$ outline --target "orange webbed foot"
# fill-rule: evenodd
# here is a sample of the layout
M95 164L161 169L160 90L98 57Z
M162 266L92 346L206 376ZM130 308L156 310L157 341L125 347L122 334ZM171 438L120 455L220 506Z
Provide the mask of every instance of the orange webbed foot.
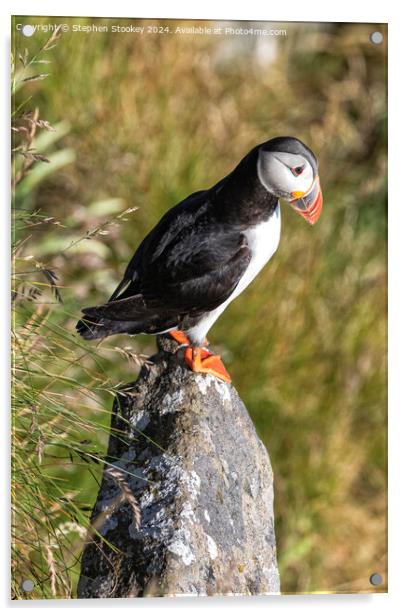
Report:
M219 355L214 355L205 349L198 347L188 347L185 351L184 357L186 363L194 372L209 373L224 381L229 383L231 382L231 378L224 365Z

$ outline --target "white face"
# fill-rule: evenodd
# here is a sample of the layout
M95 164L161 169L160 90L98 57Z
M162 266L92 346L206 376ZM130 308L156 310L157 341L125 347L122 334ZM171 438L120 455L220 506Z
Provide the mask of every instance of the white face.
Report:
M314 174L311 165L303 156L284 152L268 152L259 150L259 153L257 166L259 179L266 189L274 194L278 197L288 201L292 201L304 195L310 190L314 180Z

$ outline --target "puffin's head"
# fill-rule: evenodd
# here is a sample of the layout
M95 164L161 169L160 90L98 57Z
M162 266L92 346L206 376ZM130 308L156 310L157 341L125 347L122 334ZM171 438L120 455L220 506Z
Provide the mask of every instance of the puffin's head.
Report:
M318 166L316 157L310 149L298 139L291 137L277 137L266 142L259 146L257 167L259 179L264 187L278 198L288 201L295 210L300 214L311 224L315 224L321 214L323 199L318 174Z

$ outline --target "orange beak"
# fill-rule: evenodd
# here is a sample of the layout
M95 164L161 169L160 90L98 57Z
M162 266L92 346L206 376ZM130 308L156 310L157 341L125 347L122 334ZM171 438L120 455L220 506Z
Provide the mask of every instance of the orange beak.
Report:
M322 191L320 185L319 177L317 175L310 189L306 194L292 193L292 196L297 198L290 202L291 206L300 214L312 225L316 223L320 216L322 211L323 200Z

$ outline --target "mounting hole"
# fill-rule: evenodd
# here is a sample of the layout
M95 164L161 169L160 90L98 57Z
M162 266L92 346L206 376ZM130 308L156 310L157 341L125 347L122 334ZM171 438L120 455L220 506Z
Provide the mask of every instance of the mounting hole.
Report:
M34 26L27 24L22 27L22 34L27 37L31 37L34 34L35 30Z
M382 585L381 584L383 580L382 576L378 573L374 573L370 576L369 580L371 585L376 586Z
M370 41L375 44L378 45L382 43L384 38L382 33L378 31L377 31L370 33Z
M24 592L31 592L34 588L34 582L31 580L24 580L22 583L21 587Z

